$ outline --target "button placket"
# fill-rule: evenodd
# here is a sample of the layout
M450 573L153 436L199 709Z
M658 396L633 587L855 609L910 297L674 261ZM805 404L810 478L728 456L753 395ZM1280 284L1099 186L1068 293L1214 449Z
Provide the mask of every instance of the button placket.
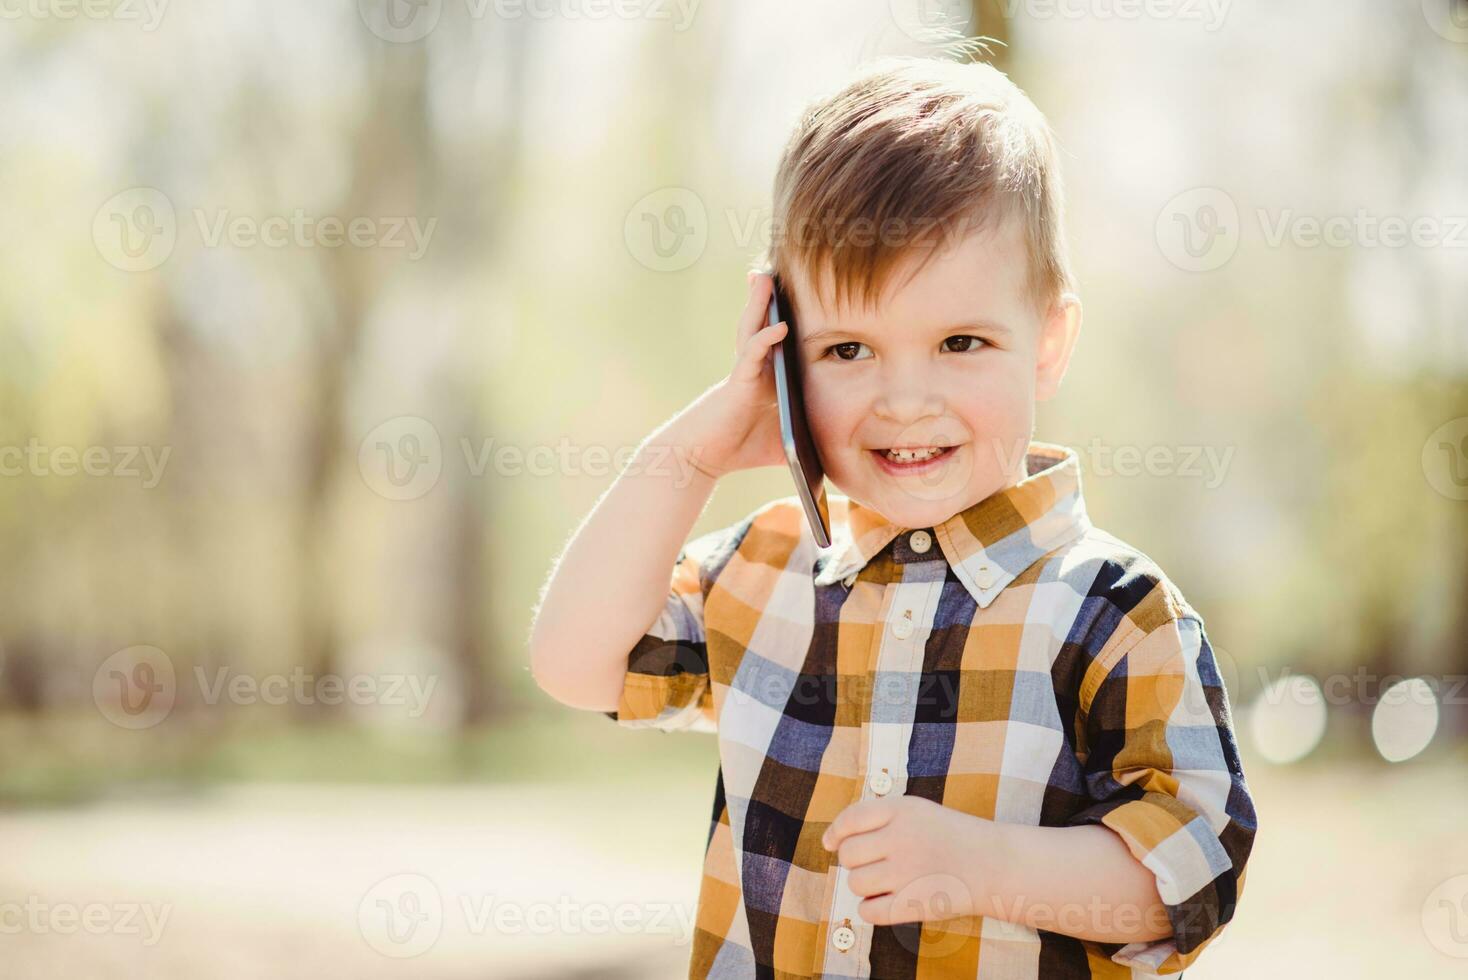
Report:
M923 644L914 639L918 632L918 623L925 619L941 593L942 582L908 580L887 585L893 590L886 620L889 629L882 632L874 670L906 674L921 667ZM848 869L838 863L834 867L836 878L828 920L833 924L823 972L853 977L867 975L870 938L873 927L861 919L857 910L861 899L849 888ZM887 797L902 792L906 784L907 745L912 725L893 721L890 706L883 706L883 722L869 725L860 796L867 799Z
M892 633L900 640L908 640L914 632L913 610L909 607L903 611L902 616L896 619L891 626Z
M886 796L893 787L893 780L888 768L884 767L871 776L869 782L872 791L878 796Z
M869 934L872 927L861 919L857 910L861 899L849 888L849 869L837 863L834 867L836 877L833 906L831 912L830 947L823 959L822 974L856 977L866 975L870 969L865 960L869 943L863 937Z

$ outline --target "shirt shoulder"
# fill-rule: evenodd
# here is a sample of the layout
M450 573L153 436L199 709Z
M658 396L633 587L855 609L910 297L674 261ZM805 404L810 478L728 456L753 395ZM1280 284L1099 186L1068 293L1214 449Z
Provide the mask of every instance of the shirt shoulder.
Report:
M1093 640L1137 640L1159 628L1181 620L1194 620L1201 626L1204 619L1185 597L1182 591L1153 558L1138 547L1092 525L1085 532L1045 557L1040 579L1066 583L1082 600L1077 627L1084 627Z
M1164 644L1175 642L1180 649L1186 635L1204 635L1203 620L1178 587L1154 559L1138 547L1094 526L1072 541L1050 553L1042 562L1037 581L1063 583L1060 594L1066 598L1050 605L1066 608L1065 623L1056 623L1062 643L1060 656L1069 664L1063 673L1071 679L1070 697L1082 715L1087 711L1102 683L1131 651L1149 636Z
M808 554L812 560L820 553L799 498L795 494L768 500L754 510L744 519L749 528L740 544L740 555L746 560L782 569ZM827 501L834 534L842 504L832 497Z
M782 570L790 566L797 550L815 547L814 539L807 526L800 500L792 495L767 501L731 524L694 537L685 544L679 557L679 562L691 561L697 565L703 590L706 594L717 579L726 574L760 574L762 570Z

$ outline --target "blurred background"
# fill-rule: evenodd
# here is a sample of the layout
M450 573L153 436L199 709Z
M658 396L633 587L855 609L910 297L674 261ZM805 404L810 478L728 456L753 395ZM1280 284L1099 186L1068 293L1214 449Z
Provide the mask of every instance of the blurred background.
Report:
M922 0L318 0L6 0L0 30L0 604L0 955L6 977L630 977L684 976L718 756L711 735L621 731L603 716L559 707L530 682L524 645L538 591L568 537L645 434L728 372L746 268L771 237L769 187L783 142L805 102L884 53L963 57L943 41L974 35L1049 116L1065 153L1070 238L1086 321L1063 393L1043 408L1037 436L1077 448L1092 519L1157 559L1204 617L1226 679L1261 827L1238 916L1188 977L1461 977L1468 958L1468 321L1468 4L1452 0L977 0ZM725 526L792 486L784 470L764 469L724 480L694 532Z

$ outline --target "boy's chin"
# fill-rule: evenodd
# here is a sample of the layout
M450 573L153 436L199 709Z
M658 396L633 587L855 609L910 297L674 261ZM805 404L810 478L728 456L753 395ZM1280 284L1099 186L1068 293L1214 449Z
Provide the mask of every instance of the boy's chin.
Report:
M942 523L964 509L964 496L960 494L942 497L930 496L915 496L911 493L905 493L896 487L877 488L866 486L855 492L842 491L849 497L869 509L878 512L888 521L901 527L912 528L933 527ZM931 492L920 489L919 494Z

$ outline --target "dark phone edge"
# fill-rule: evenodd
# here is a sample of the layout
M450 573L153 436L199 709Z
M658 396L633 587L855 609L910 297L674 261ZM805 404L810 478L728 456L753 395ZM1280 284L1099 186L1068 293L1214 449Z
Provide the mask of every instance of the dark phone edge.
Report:
M786 373L786 346L795 344L794 325L785 314L788 307L777 276L772 275L772 296L766 326L785 320L788 334L773 349L773 367L775 374L781 431L781 443L810 527L819 547L828 548L833 544L824 478L824 471L807 428L807 440L810 454L815 457L815 464L821 471L820 479L810 480L799 453L799 440L794 430L795 407Z

